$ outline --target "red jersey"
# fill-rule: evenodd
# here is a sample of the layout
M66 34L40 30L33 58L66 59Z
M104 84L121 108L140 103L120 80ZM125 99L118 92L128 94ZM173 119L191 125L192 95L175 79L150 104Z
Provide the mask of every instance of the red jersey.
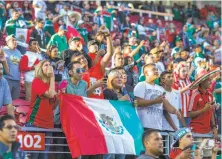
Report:
M91 81L88 82L87 80L86 82L91 84L89 86L89 87L93 85L96 82L104 77L104 72L102 70L101 62L102 58L101 56L99 62L90 68L88 72L89 72L89 78L90 76L89 80ZM94 98L104 99L103 90L103 88L101 87L97 88L95 90L89 97ZM92 60L92 61L95 60L96 56L96 54L94 53L90 53L88 54L89 56Z
M30 105L30 109L27 116L27 121L28 123L32 123L35 126L43 128L53 128L54 126L53 119L54 121L53 111L53 107L54 101L55 100L44 97L43 94L48 90L50 85L48 83L44 83L43 81L38 78L35 78L32 83L31 100Z
M187 92L181 93L182 112L184 117L187 117L188 108L190 97L190 90L185 91ZM175 81L172 87L172 88L176 90L180 90L182 89L191 83L189 80L189 79L182 80L178 79L179 78L175 76L177 76L174 72L173 76L174 74L174 81Z
M211 131L211 127L210 122L211 122L211 118L213 111L214 108L210 109L211 110L206 111L198 116L191 119L190 127L191 127L193 132L198 133L199 133L203 134L208 133ZM211 93L208 91L205 92L203 91L199 88L200 89L196 89L192 92L189 104L189 112L191 111L195 111L203 109L206 103L211 102L213 101L213 97Z
M169 155L170 159L174 159L183 152L182 151L182 150L178 148L175 148L171 149L171 150Z

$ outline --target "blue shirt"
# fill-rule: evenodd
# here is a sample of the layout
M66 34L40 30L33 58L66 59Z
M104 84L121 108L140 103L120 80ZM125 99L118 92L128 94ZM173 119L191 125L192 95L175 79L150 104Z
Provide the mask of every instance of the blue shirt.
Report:
M9 49L6 45L3 49L3 50L6 55L6 59L8 64L9 70L9 72L6 76L5 74L5 78L13 80L20 81L20 76L19 65L22 55L20 51L16 49L15 50Z
M0 110L2 106L5 105L12 103L12 99L11 96L10 91L7 80L3 77L0 79Z
M87 97L87 92L86 94L87 87L87 83L85 81L81 80L75 85L72 83L70 79L66 80L68 81L68 85L66 91L66 93L80 96Z

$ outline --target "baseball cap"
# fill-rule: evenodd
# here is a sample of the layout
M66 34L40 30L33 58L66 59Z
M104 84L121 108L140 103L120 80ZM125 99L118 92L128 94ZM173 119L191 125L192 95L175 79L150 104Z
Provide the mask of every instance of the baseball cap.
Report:
M65 25L61 25L59 28L59 30L67 31L67 27Z
M172 144L172 147L179 147L179 140L188 133L192 131L191 130L190 128L182 128L178 130L177 130L174 135L175 142Z
M16 38L14 34L10 34L12 35L7 36L5 40L6 42L14 38Z
M71 43L73 41L80 41L81 40L80 37L72 37L69 39L69 43Z
M83 20L79 20L77 24L78 25L80 25L84 23L84 21Z
M88 42L87 46L88 48L92 45L98 44L97 43L97 41L96 40L92 40Z

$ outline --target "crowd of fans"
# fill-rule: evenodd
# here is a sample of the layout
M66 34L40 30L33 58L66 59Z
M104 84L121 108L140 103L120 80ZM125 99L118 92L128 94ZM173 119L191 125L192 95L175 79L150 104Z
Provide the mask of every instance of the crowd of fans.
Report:
M216 140L221 132L221 73L206 78L199 82L194 90L192 86L197 79L201 78L209 72L221 67L221 20L216 11L215 7L206 5L199 11L196 6L189 3L185 8L175 4L172 9L175 21L165 21L163 16L137 15L124 9L132 5L122 2L106 2L99 5L95 2L75 1L50 1L38 0L0 3L0 13L1 37L7 36L5 40L6 44L0 48L0 111L2 106L6 105L8 114L14 116L12 101L20 98L20 86L24 83L25 91L25 100L30 101L30 109L27 115L25 126L31 127L48 128L61 127L59 116L59 93L65 93L92 98L129 101L135 106L144 129L148 130L143 139L144 146L150 150L140 158L155 158L150 151L153 145L148 142L150 136L161 141L162 137L154 130L173 132L184 127L191 127L192 133L204 134L212 134ZM27 48L17 43L22 40L16 36L16 28L24 28L29 30ZM162 12L167 11L160 1L159 6L152 2L141 5L140 9ZM103 156L104 159L115 158L123 159L130 156L109 154ZM35 154L32 158L47 158L47 154ZM187 133L191 133L187 129L183 129L184 135L176 138L180 139ZM0 133L4 130L4 123L0 128ZM120 9L113 9L114 3ZM187 146L180 146L181 152ZM14 120L9 117L1 121L8 120ZM137 22L131 20L137 16ZM52 142L49 138L45 144ZM17 127L12 125L9 130ZM10 155L5 151L5 156ZM0 134L0 142L2 142L2 138ZM192 153L187 151L185 155ZM177 154L181 153L176 149ZM47 152L49 147L45 147ZM211 156L210 152L207 157Z

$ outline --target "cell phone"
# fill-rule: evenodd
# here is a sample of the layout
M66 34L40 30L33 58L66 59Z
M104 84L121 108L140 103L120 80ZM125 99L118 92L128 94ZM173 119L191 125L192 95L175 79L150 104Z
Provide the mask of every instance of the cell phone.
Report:
M191 148L192 154L193 157L196 149L196 144L193 144Z
M166 94L166 92L163 92L163 96L167 95Z

